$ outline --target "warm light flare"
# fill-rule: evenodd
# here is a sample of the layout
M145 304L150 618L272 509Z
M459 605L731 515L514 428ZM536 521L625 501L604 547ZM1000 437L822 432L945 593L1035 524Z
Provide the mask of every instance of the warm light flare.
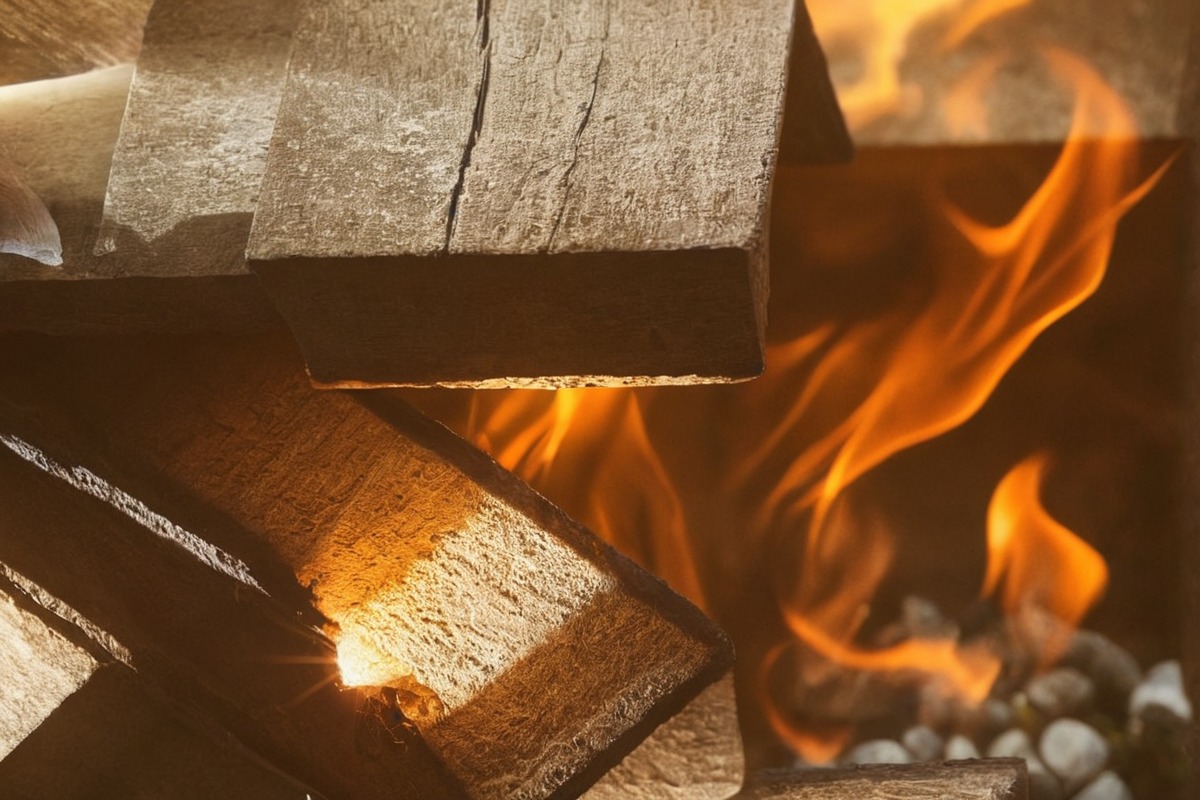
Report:
M982 593L985 598L999 593L1001 605L1007 616L1021 626L1023 617L1034 615L1024 628L1036 627L1038 638L1046 636L1046 641L1031 642L1041 654L1043 663L1050 663L1060 654L1066 638L1103 593L1107 585L1108 569L1104 560L1092 547L1050 516L1040 501L1040 491L1047 465L1047 457L1039 455L1029 458L1014 467L998 485L988 509L988 566Z

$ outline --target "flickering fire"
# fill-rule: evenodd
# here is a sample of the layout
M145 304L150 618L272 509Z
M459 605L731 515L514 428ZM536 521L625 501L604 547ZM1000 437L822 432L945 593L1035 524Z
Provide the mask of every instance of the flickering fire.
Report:
M941 48L948 51L958 47L977 30L996 18L1029 4L1030 0L810 0L808 5L818 36L828 49L851 47L861 64L858 74L851 76L834 76L842 109L851 130L858 130L885 116L913 112L925 100L919 87L903 82L900 69L913 32L923 25L940 19L953 20L940 41Z
M1026 638L1034 638L1042 664L1052 663L1066 647L1070 633L1103 593L1108 581L1108 567L1098 552L1051 516L1041 503L1039 493L1048 465L1047 455L1039 454L1028 458L1012 469L998 485L988 509L988 566L981 594L986 598L998 594L1003 611Z
M456 427L466 436L617 546L705 608L730 587L771 588L786 633L761 655L757 700L776 734L805 759L819 763L835 758L852 734L850 726L796 719L771 692L771 678L783 665L800 663L801 680L832 669L923 685L968 703L986 698L1004 662L990 642L963 642L953 635L910 637L884 645L866 635L876 594L889 575L900 537L861 489L862 478L897 455L961 426L981 410L1013 366L1044 331L1095 293L1105 274L1118 222L1156 183L1169 165L1138 175L1135 123L1119 97L1078 56L1046 46L1044 60L1077 97L1071 138L1041 185L1006 222L980 217L955 202L949 189L930 183L930 240L938 242L928 284L907 286L887 309L850 322L818 320L788 340L769 343L766 373L756 381L733 387L491 391L474 393ZM1069 634L1103 591L1107 570L1097 552L1052 517L1038 497L1047 458L1038 454L1020 463L998 485L990 508L978 510L980 537L986 521L989 560L981 594L995 600L1044 665L1054 661ZM964 3L951 0L878 4L881 42L866 75L888 91L842 94L852 123L895 106L901 43L919 20L954 9L961 13L944 38L950 45L1025 0ZM1000 53L967 71L954 94L956 125L984 125L982 94L1004 58ZM717 410L707 429L672 434L672 421L703 407ZM766 548L773 574L742 573L763 562L736 556L739 549ZM456 421L426 395L412 398L454 426ZM684 485L714 487L713 496L682 495ZM734 544L723 549L708 541L715 529ZM860 4L834 4L849 19ZM912 13L900 23L893 12L901 6ZM716 473L698 482L694 472ZM813 11L820 25L822 2Z

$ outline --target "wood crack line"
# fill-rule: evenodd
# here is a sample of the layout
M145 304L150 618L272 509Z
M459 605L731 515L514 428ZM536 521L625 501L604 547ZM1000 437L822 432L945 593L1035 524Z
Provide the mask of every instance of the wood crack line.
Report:
M551 251L564 218L572 186L571 178L579 159L581 139L594 107L600 78L606 55L606 46L602 43L592 81L591 93L574 136L572 159L564 173L562 182L565 188L560 206L546 244L546 252ZM608 37L608 22L606 18L606 23L603 42Z
M452 239L457 223L457 213L464 187L467 172L470 166L473 150L478 141L482 126L489 84L492 47L490 36L490 0L477 0L477 34L482 61L481 73L471 127L459 167L458 178L452 190L447 216L446 233L443 248L443 254L449 254Z

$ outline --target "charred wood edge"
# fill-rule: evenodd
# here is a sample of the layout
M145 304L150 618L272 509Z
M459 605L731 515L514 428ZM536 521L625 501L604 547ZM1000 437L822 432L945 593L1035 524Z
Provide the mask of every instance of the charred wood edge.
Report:
M378 392L368 394L345 392L383 421L403 431L415 444L434 451L486 491L499 497L585 558L599 564L616 577L624 591L642 601L687 634L708 644L712 655L706 667L657 704L658 714L649 714L617 738L611 746L597 756L588 767L564 783L550 798L574 798L591 786L628 755L662 723L679 713L709 685L721 679L734 665L733 642L711 619L657 578L602 541L497 462L437 422L424 415L395 394Z
M973 775L985 780L990 774L995 779L987 800L1026 800L1029 795L1028 772L1025 760L1020 758L991 758L981 759L903 764L852 765L840 768L816 768L765 770L753 776L740 796L750 800L767 800L772 797L785 798L788 787L828 785L832 787L848 780L923 784L927 791L915 796L928 797L928 785L933 782L944 783L947 792L953 791L956 784L965 775ZM888 795L899 800L904 794Z
M855 150L832 83L826 58L817 37L804 0L796 0L779 150L779 164L787 165L847 162L853 159Z

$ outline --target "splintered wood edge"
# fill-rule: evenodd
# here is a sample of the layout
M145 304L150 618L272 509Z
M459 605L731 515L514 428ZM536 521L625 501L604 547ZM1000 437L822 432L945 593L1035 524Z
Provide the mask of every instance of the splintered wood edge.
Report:
M748 788L737 797L747 800L892 800L941 800L951 797L961 800L1025 800L1029 797L1027 765L1022 758L999 758L959 761L933 762L898 765L866 765L827 769L819 768L760 772Z

